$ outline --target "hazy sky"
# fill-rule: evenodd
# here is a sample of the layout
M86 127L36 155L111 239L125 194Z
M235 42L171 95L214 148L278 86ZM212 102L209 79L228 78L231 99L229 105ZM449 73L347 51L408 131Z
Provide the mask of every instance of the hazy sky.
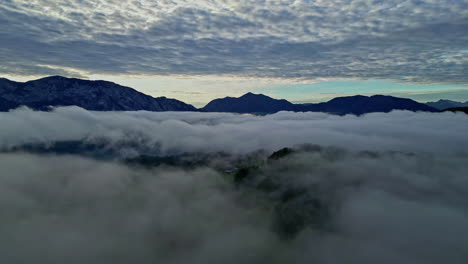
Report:
M162 1L92 0L1 0L0 8L0 76L20 80L27 80L48 75L58 75L115 81L155 96L164 95L200 105L215 97L241 94L247 91L255 91L296 101L319 101L342 95L382 93L408 97L423 101L441 98L468 101L468 0L308 0L241 0L237 1L215 0L166 0Z

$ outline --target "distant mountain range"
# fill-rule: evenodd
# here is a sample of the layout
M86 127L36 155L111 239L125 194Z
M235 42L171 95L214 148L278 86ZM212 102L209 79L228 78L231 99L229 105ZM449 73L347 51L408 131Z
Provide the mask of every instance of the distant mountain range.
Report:
M447 112L449 111L452 112L463 112L467 114L468 114L468 107L455 107L453 108L449 108L442 111Z
M273 113L281 111L296 111L296 106L286 100L282 99L280 100L271 98L267 96L260 94L248 93L238 98L227 97L220 99L216 99L210 102L204 107L199 110L206 112L222 112L245 113Z
M437 110L424 104L408 99L389 96L377 95L369 97L361 95L335 98L327 102L314 104L293 104L285 100L277 100L264 95L248 93L238 98L226 97L227 98L213 100L200 110L206 112L223 112L246 113L274 113L279 111L314 112L324 112L341 115L346 114L354 114L359 115L374 112L389 112L393 110L401 110L420 111L437 112Z
M441 99L441 100L435 102L431 102L425 103L428 105L439 110L443 110L446 109L451 108L468 107L468 101L466 102L460 102L449 100L445 100Z
M0 78L0 111L7 111L21 106L25 106L38 110L48 110L52 106L69 106L74 105L88 110L101 111L134 111L138 110L157 111L190 111L243 113L264 114L275 113L281 111L312 112L324 112L341 115L346 114L353 114L357 115L374 112L389 112L393 110L402 110L436 112L445 104L450 103L450 107L459 107L458 105L453 106L454 101L442 100L427 105L409 99L380 95L376 95L368 97L360 95L335 98L327 102L314 104L294 104L286 100L279 100L260 94L248 93L238 98L228 97L213 100L201 109L197 109L193 106L177 100L164 97L155 98L137 91L131 88L105 81L93 81L57 76L53 76L22 83Z
M355 95L357 96L341 97L335 98L327 102L315 104L307 104L297 105L297 111L312 111L325 112L335 114L354 114L359 115L374 112L389 112L393 110L425 111L430 112L437 112L437 110L429 106L410 99L379 95L369 96Z
M68 106L73 105L81 107L85 109L99 111L133 111L137 110L160 111L196 111L195 107L180 101L163 97L154 98L139 92L131 88L122 86L111 82L103 81L93 81L62 77L58 76L52 76L41 79L30 81L24 83L11 81L5 78L0 79L0 111L6 111L23 105L38 110L46 110L51 106Z

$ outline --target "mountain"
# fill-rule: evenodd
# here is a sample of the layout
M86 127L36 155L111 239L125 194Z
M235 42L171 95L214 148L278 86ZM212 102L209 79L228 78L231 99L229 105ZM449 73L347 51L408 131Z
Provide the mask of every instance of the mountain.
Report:
M92 81L73 78L67 78L59 76L52 76L36 80L25 82L15 82L4 78L0 79L0 111L7 111L23 105L38 110L47 110L51 106L68 106L73 105L81 107L85 109L99 111L134 111L138 110L159 111L196 111L196 108L183 102L174 99L170 99L163 97L154 98L139 92L131 88L105 81Z
M444 112L448 112L446 111L455 112L463 112L467 114L468 114L468 107L456 107L454 108L449 108L442 111Z
M437 110L424 104L408 99L389 96L377 95L369 97L360 95L347 97L341 97L335 98L327 102L315 104L293 104L285 100L277 100L264 95L248 93L238 98L228 97L221 99L215 99L209 103L201 110L205 112L223 112L246 113L274 113L279 111L314 112L325 112L335 114L354 114L359 115L374 112L389 112L393 110L427 111L432 112L437 112Z
M212 101L200 110L206 112L221 112L244 113L274 113L280 111L294 111L295 105L285 100L279 100L271 98L262 94L248 93L238 98L227 97L220 99L216 99Z
M23 105L38 110L47 110L51 106L66 106L75 105L89 110L100 111L134 111L138 110L157 111L199 111L193 106L177 100L164 97L153 98L128 87L105 81L93 81L57 76L53 76L26 82L16 82L0 77L0 111L7 111ZM389 112L393 110L428 111L436 113L437 110L427 105L408 99L389 96L377 95L369 97L361 95L335 98L327 102L314 104L294 104L285 100L274 99L262 94L248 93L238 98L228 97L213 100L200 110L204 112L221 112L267 114L282 111L288 111L305 112L310 111L337 114L354 114L358 115L373 112Z
M435 102L431 102L425 103L428 105L439 110L442 110L450 108L464 107L468 107L468 101L466 102L459 102L450 100L446 100L442 99Z
M296 111L304 112L309 111L325 112L329 113L342 115L345 114L352 114L359 115L374 112L389 112L393 110L425 111L432 112L437 112L437 110L429 106L410 99L379 95L369 96L355 95L357 96L340 97L335 98L327 102L315 104L300 104L296 105Z

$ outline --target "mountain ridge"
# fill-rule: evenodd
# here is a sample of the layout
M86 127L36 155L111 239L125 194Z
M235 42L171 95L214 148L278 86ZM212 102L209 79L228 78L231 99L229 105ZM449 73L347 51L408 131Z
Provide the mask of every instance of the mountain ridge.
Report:
M389 112L393 110L425 111L430 112L437 112L437 110L431 107L407 98L402 98L384 95L374 95L370 96L356 95L355 96L339 97L329 100L331 101L314 104L297 104L296 111L304 112L307 111L313 111L324 112L341 115L346 114L351 114L360 115L375 112Z
M194 107L181 101L164 97L153 97L142 93L132 88L120 85L112 82L100 80L86 80L75 78L68 78L60 76L50 76L39 79L23 82L16 82L0 77L0 111L8 111L23 105L36 110L48 110L52 106L69 106L74 105L88 110L99 111L135 111L139 110L156 111L188 111L269 114L281 111L310 112L323 112L340 115L349 114L358 115L375 112L389 112L393 110L400 110L438 112L438 110L425 104L409 99L383 95L377 95L369 96L359 95L335 98L327 102L318 103L294 104L284 99L275 99L263 94L256 94L249 92L239 97L227 97L215 99L200 109Z
M433 102L427 102L426 105L428 105L439 110L444 110L449 108L453 108L468 107L468 101L464 102L455 101L451 100L444 99L440 99L440 100Z
M203 112L222 112L245 113L260 113L267 114L282 111L309 112L323 112L340 115L349 114L361 115L366 113L379 112L389 112L393 110L425 111L430 112L437 112L438 110L426 105L407 98L400 98L391 96L379 95L367 96L359 95L335 98L327 102L299 104L294 104L283 99L274 99L262 94L248 93L237 98L233 97L227 97L213 100L204 107L200 109Z
M115 83L101 80L92 81L73 78L68 78L60 76L50 76L44 78L23 82L16 82L5 79L0 79L0 111L5 111L22 106L26 106L36 110L46 110L51 106L68 106L73 105L81 107L88 110L103 111L134 111L138 110L159 111L196 111L195 107L175 99L171 99L164 97L153 97L142 93L132 88L119 85Z
M223 112L246 113L270 113L282 111L294 111L294 105L286 100L282 99L274 99L265 95L261 94L254 94L250 92L237 98L233 97L227 97L213 100L204 107L199 110L205 112Z
M458 112L462 112L466 114L468 114L468 107L455 107L453 108L449 108L442 111L445 112L454 112L454 113Z

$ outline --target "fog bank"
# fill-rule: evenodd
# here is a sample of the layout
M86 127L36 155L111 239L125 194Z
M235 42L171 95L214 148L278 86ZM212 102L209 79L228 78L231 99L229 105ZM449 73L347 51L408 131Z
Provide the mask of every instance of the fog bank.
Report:
M2 125L0 132L0 149L7 150L26 144L49 144L62 141L78 141L90 144L97 144L104 148L110 149L122 156L129 156L145 153L162 156L182 153L211 152L222 152L243 154L261 149L272 151L285 147L306 143L364 150L376 150L440 152L465 152L468 148L468 116L461 113L416 113L405 111L396 111L389 113L375 113L357 117L352 115L338 116L312 112L304 113L282 112L273 115L263 116L242 115L222 113L138 112L91 112L75 107L56 108L51 112L36 112L25 108L6 113L0 113L0 121Z
M295 113L283 112L267 116L259 116L212 113L93 112L73 107L55 109L51 112L38 112L22 109L0 114L0 235L0 263L88 263L92 264L123 263L356 263L461 264L468 262L468 118L465 114L396 112L360 116L335 116L319 113ZM171 159L195 160L202 155L219 152L225 153L187 167L151 160L140 167L138 156L146 155L158 158L172 154ZM90 154L104 150L111 159L99 159ZM64 152L57 151L57 142L75 142L59 146ZM277 152L267 158L272 152L284 147L295 147ZM41 151L24 146L41 145ZM128 163L127 157L136 157L133 163ZM74 155L64 154L71 149Z

